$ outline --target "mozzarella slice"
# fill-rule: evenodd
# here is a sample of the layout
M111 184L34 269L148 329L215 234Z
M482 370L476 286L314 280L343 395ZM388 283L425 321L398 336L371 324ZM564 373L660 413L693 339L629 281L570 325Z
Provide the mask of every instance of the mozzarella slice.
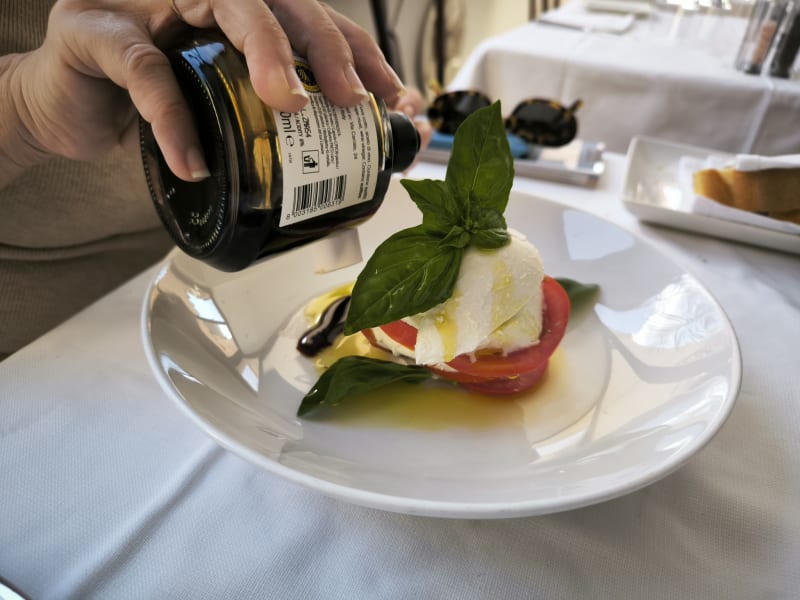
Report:
M425 312L403 319L418 329L415 359L418 364L431 365L446 362L461 354L474 352L484 348L502 349L506 353L537 343L541 333L543 300L541 287L544 274L543 264L538 251L522 234L510 230L511 242L498 250L486 251L470 248L465 253L453 294L448 300Z

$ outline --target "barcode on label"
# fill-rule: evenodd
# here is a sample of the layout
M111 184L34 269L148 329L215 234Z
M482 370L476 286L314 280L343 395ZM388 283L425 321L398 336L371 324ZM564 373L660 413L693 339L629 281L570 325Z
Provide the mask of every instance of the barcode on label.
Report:
M311 212L339 203L343 200L345 192L347 176L343 175L299 186L294 189L293 210L295 215Z

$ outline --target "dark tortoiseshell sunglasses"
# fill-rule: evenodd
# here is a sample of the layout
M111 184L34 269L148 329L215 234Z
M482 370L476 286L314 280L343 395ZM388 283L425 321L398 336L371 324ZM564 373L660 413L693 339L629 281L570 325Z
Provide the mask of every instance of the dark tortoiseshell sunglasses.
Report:
M564 146L576 137L578 126L575 114L582 104L582 100L577 100L569 106L564 106L557 102L541 98L535 98L522 101L505 121L506 130L532 144L551 147ZM428 108L427 115L432 127L441 133L454 134L459 125L471 114L481 108L491 105L491 100L483 93L472 91L453 91L438 95Z

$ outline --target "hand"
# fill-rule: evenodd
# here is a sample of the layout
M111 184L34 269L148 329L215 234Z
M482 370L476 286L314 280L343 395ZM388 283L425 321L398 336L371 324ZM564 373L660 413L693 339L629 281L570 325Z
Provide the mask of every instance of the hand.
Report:
M5 72L4 87L9 87L32 157L55 154L81 160L98 158L123 140L137 136L137 110L150 125L169 166L177 176L187 180L203 179L208 172L188 108L183 100L168 61L161 49L186 25L200 28L219 27L246 58L254 90L265 103L280 110L297 111L309 100L294 70L293 49L308 59L324 93L337 105L356 105L366 93L365 88L392 102L403 92L403 86L370 36L350 21L315 0L239 0L235 2L204 0L175 0L176 14L167 0L58 0L51 11L46 39L40 48L13 61L13 73Z

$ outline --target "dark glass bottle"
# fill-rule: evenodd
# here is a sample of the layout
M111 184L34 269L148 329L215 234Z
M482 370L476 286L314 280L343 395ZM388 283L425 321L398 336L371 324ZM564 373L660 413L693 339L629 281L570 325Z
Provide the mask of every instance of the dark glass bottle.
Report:
M774 77L789 78L791 74L791 70L800 49L800 0L789 3L788 14L774 44L775 49L770 65L769 74Z
M745 34L738 51L736 61L736 68L748 74L757 75L761 73L765 62L786 13L786 0L756 0L752 9Z
M185 182L172 174L156 144L150 126L141 119L141 146L146 177L158 214L177 245L188 254L225 271L237 271L266 256L316 240L337 229L354 225L372 216L383 201L392 173L409 167L419 149L419 135L407 116L388 112L383 102L371 95L356 107L344 108L333 105L321 93L307 63L298 59L295 65L311 101L298 113L279 112L264 105L253 91L243 56L217 31L195 31L192 36L167 53L184 96L192 110L211 176L200 182Z

